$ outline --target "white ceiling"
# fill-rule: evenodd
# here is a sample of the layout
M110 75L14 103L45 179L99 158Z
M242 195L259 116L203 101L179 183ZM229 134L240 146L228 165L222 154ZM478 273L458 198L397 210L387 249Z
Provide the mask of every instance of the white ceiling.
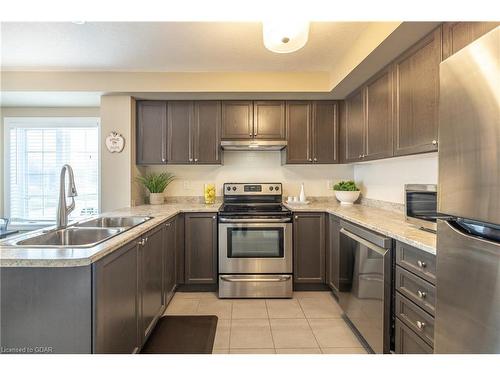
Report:
M291 54L276 54L265 49L262 40L262 24L255 22L238 23L194 22L109 22L92 22L81 25L70 23L16 23L1 23L1 64L3 69L24 70L88 70L111 71L201 72L220 71L228 72L269 71L330 71L349 49L355 44L357 39L370 23L366 22L324 22L311 24L309 41L303 49Z

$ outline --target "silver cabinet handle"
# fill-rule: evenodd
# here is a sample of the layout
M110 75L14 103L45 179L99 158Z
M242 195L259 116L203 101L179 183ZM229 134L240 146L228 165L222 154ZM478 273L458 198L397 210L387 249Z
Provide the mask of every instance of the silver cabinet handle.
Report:
M424 329L426 325L425 322L417 321L416 322L417 327L419 330L423 330Z
M340 233L343 234L361 244L374 251L380 255L385 256L389 251L389 249L385 249L372 243L369 241L349 231L344 228L340 228Z
M317 158L312 159L315 161L313 162L317 162Z
M311 162L312 162L312 158L309 158L308 161Z
M170 227L171 226L171 222L165 224L166 227Z
M144 246L146 242L146 241L144 238L142 239L137 242L137 245Z
M166 160L163 156L162 158L162 162L165 162Z
M249 133L249 135L251 138L253 134L251 133Z
M216 216L214 216L211 218L215 220L216 218Z
M426 262L419 260L418 259L417 263L420 268L425 268L427 266Z
M219 220L222 223L286 223L291 221L291 219L289 218L280 218L258 219L250 219L240 218L242 219L220 217ZM216 215L212 218L216 219Z
M198 162L198 158L195 158L194 161L197 162Z
M359 159L363 158L362 157L361 153L359 156Z
M432 140L432 145L437 145L438 143L438 141L436 140Z
M276 277L260 278L252 278L238 277L224 276L220 276L220 277L223 281L232 282L279 282L288 280L292 277L288 275L284 275Z
M189 158L189 162L192 162L194 160L191 158Z
M256 136L257 136L257 131L255 131L253 135Z
M294 218L297 220L300 218L296 215Z
M427 295L428 294L424 291L422 291L418 290L417 293L418 297L422 299L425 299Z

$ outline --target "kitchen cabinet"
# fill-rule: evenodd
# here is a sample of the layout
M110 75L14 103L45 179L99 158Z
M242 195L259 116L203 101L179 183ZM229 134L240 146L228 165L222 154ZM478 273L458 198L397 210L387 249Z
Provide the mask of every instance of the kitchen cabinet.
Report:
M394 152L396 156L437 151L439 82L439 65L442 59L442 47L441 28L440 26L406 51L394 61L393 76L393 90L395 99L394 122Z
M500 25L500 22L447 22L443 24L443 58L447 58L483 35Z
M433 354L433 348L417 335L408 327L398 319L396 319L395 326L395 354Z
M343 155L343 160L347 162L353 162L380 159L393 156L392 134L393 130L392 117L392 76L390 67L386 67L372 78L364 85L346 99L343 111L342 129Z
M307 213L301 213L294 214L293 232L294 262L294 283L298 284L303 283L316 284L325 283L325 214L313 212Z
M333 215L328 215L328 221L326 241L326 283L330 288L330 289L336 293L339 291L340 275L340 220Z
M164 310L163 275L163 228L158 226L141 237L139 244L139 248L140 266L139 270L140 282L140 325L141 341L144 342L151 332Z
M271 140L276 139L285 139L285 105L284 101L254 101L253 104L254 113L253 118L253 134L254 138Z
M136 163L140 165L165 164L167 155L167 104L163 101L137 101L136 142Z
M185 221L184 214L178 214L175 218L176 244L175 256L176 272L176 284L180 285L184 284L185 278L185 225Z
M222 139L236 140L253 138L253 101L222 101Z
M174 218L164 224L163 235L163 246L164 268L163 287L164 303L166 307L175 293L176 285L176 246L177 242L176 223L176 219Z
M169 101L168 106L167 137L167 162L170 164L220 164L221 160L220 155L220 137L221 115L221 105L219 101Z
M139 306L139 259L137 242L133 241L93 264L94 308L94 328L93 353L133 353L138 351L141 344L138 325L140 313Z
M329 101L288 101L286 104L286 124L287 146L285 151L287 164L301 164L318 163L329 164L338 163L338 152L337 148L338 138L338 106L337 102Z
M217 217L216 213L186 213L185 218L185 284L216 284L218 279L217 262Z

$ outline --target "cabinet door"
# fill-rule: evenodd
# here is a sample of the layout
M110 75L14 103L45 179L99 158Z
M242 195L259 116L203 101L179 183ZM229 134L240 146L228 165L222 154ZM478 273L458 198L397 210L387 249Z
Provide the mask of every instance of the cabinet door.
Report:
M135 240L93 264L94 283L94 353L112 354L137 352L140 346L139 331L139 302L138 285L139 281L138 272L138 247Z
M318 163L329 164L338 163L337 139L338 137L338 106L336 102L328 101L316 101L313 105L313 162Z
M157 320L162 314L164 309L163 286L163 234L162 227L158 227L149 232L141 238L144 240L144 245L139 246L140 257L141 303L141 338L143 342L148 337L155 325Z
M164 224L163 235L163 246L164 268L164 275L163 279L164 287L163 286L164 294L164 303L166 307L175 293L176 283L176 264L175 260L176 252L176 231L175 218Z
M429 345L417 335L408 327L398 319L396 319L395 326L395 354L433 354L433 348Z
M222 139L246 139L253 138L253 101L222 101Z
M185 223L184 214L180 213L175 218L176 242L175 264L176 262L176 284L181 285L185 283Z
M218 274L217 273L217 220L216 213L198 213L194 214L185 214L185 284L213 284L217 283Z
M137 121L136 144L137 156L136 163L145 165L152 164L166 164L166 147L167 138L166 134L167 112L166 102L160 101L139 101L137 104Z
M323 213L297 213L294 217L294 229L293 233L294 237L294 283L325 283L325 226Z
M356 162L361 160L364 152L364 124L365 120L364 111L363 90L359 90L345 100L344 110L345 122L342 124L346 127L343 132L346 138L341 141L345 143L344 148L345 154L343 159L347 162Z
M169 101L168 104L167 139L167 159L169 164L188 164L193 162L192 137L193 107L193 101Z
M338 218L332 215L328 215L328 219L326 261L326 275L327 285L334 291L338 293L339 289L340 251L340 222Z
M500 22L448 22L443 24L443 58L447 58L483 35L490 31L497 26L500 25Z
M200 164L221 164L220 149L221 112L221 101L198 101L194 103L194 136L193 138L194 162Z
M394 62L394 87L395 98L394 155L405 155L433 151L437 151L438 113L439 85L439 65L441 61L441 28L439 27L421 40L402 55Z
M254 101L254 124L253 129L255 138L262 139L285 139L285 105L284 101Z
M393 133L392 114L392 78L390 68L386 68L366 84L365 89L365 111L366 115L365 142L365 148L363 160L371 160L389 157L393 156L392 131Z
M294 163L299 164L312 163L312 152L311 147L312 139L312 127L311 123L312 119L312 107L311 102L305 101L290 101L286 103L286 134L287 138L286 159L286 163L292 164Z

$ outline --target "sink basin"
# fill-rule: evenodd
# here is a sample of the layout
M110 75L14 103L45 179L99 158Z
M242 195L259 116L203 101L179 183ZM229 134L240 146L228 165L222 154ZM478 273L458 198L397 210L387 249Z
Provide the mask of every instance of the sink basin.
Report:
M128 217L102 217L79 223L76 224L72 227L88 227L111 228L128 228L133 227L151 219L150 217L138 216L132 216Z
M56 230L48 232L23 240L18 241L15 245L19 246L40 247L91 247L116 235L124 231L124 228L80 228L70 227L64 229Z

